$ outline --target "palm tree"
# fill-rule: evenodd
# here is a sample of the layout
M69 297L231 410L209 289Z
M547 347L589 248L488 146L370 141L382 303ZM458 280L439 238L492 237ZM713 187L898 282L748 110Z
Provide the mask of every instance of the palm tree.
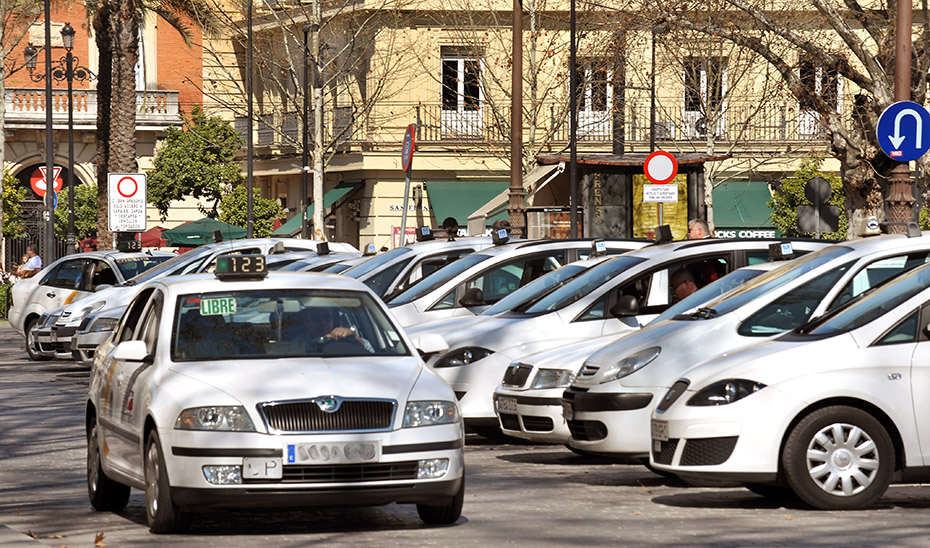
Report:
M139 59L139 31L146 14L153 13L175 28L189 46L191 38L190 25L195 25L206 32L216 27L216 18L208 4L201 0L91 0L85 3L94 28L99 57L97 128L96 132L98 195L97 207L98 229L98 244L103 249L112 248L112 236L108 230L108 193L107 175L111 172L131 173L137 171L135 130L136 102L136 81L135 68Z

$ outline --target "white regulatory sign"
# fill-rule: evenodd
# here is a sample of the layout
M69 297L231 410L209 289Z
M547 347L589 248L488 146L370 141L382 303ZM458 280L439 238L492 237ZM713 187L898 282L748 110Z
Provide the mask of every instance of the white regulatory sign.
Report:
M643 187L643 202L652 203L678 202L678 185L674 184L670 185L666 184L645 184Z
M111 232L142 232L146 230L146 175L138 173L134 174L124 173L110 173L108 177L108 227Z

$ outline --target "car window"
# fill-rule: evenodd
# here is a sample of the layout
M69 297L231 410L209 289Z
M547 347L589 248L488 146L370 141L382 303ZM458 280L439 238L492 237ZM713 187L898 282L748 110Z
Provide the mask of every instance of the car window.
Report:
M750 280L763 274L765 270L741 269L733 272L693 293L689 296L666 309L650 323L657 323L688 312L742 285Z
M830 270L777 298L757 311L740 324L737 331L740 335L749 336L769 336L798 328L808 322L813 312L837 282L852 266L851 262Z
M916 342L918 334L919 315L917 310L896 325L874 343L877 346L905 343Z
M135 298L125 312L117 329L114 339L115 344L131 340L135 340L139 338L142 315L146 305L155 289L151 288L141 292Z
M171 356L174 361L195 361L237 359L265 359L300 357L393 356L411 355L397 329L371 296L363 292L313 289L269 289L261 290L206 292L178 296L173 313ZM349 367L358 362L350 360L344 363Z
M424 278L417 284L389 298L390 306L396 306L412 302L432 292L467 270L484 261L490 259L492 255L480 253L474 253L455 262L445 268L439 270Z
M492 316L527 305L585 270L587 268L573 263L562 267L533 281L502 299L492 306L481 312L482 316Z
M544 254L540 254L516 258L483 272L465 283L463 287L467 290L476 287L482 291L484 303L493 304L525 285L542 276L559 268L565 261L565 250L559 250Z
M829 308L834 309L869 289L895 276L927 262L928 253L923 251L892 257L884 258L870 263L852 277Z
M53 276L47 276L43 281L43 285L47 285L58 288L76 290L81 288L81 283L84 277L85 260L81 259L63 261L55 271Z
M412 249L408 247L399 247L381 254L373 257L363 262L346 269L343 275L357 279L397 259L402 256L413 253Z
M156 291L154 295L150 300L150 305L145 312L143 317L140 321L141 329L138 330L139 334L138 338L145 342L148 354L153 354L156 349L157 340L161 318L162 310L164 301L164 297L161 291Z
M412 261L412 257L400 260L400 261L385 268L364 280L363 283L371 289L376 294L381 298L385 295L393 282L404 268ZM347 269L343 274L349 272Z
M106 262L102 260L92 260L88 266L88 271L89 275L86 289L91 292L96 291L99 286L104 285L115 285L118 281L116 273L112 267Z
M632 267L643 262L643 258L622 255L594 266L578 276L519 311L526 314L538 314L560 309L579 300Z
M177 274L192 263L201 264L205 257L211 254L214 249L210 246L204 246L170 258L154 267L139 274L131 280L132 284L140 284L148 281L166 273Z

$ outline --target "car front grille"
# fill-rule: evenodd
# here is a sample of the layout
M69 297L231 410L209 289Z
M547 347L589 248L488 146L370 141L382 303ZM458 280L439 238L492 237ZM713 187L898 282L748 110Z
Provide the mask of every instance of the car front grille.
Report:
M419 461L408 461L406 462L353 464L333 465L288 465L283 467L281 483L351 483L402 480L413 480L417 478ZM243 483L269 483L267 479L250 480L244 478Z
M584 364L578 376L579 379L583 379L592 377L599 371L600 367L598 366L588 364Z
M554 426L552 419L548 417L540 416L527 416L525 415L521 417L526 431L539 432L548 432L553 430Z
M396 402L392 400L362 400L340 399L341 403L335 412L324 412L314 399L306 400L279 402L268 402L259 404L258 409L269 429L279 433L329 432L342 431L368 431L391 430Z
M731 437L705 438L686 439L680 463L683 466L694 466L717 465L724 463L731 455L735 447L738 437L735 436Z
M608 430L606 426L603 422L597 421L569 420L568 425L572 439L583 441L598 441L607 437Z
M654 446L653 451L653 458L657 464L671 465L679 440L680 439L672 439L660 442L656 441L652 442L661 444L660 449L656 450Z
M518 416L513 414L501 413L499 416L501 425L503 429L514 431L519 431L521 430Z
M505 372L502 383L505 386L519 388L524 386L528 379L533 369L532 365L522 364L518 364L520 365L508 367Z

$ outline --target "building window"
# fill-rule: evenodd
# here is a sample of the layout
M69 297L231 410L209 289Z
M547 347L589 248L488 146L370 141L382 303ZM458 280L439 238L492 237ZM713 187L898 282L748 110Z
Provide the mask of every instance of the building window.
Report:
M801 85L801 92L799 102L801 110L808 111L815 111L818 97L822 100L827 107L840 113L840 79L836 70L823 67L808 59L800 59L798 67L798 72Z
M481 61L479 56L459 48L444 48L442 50L442 109L456 111L475 111L480 109L481 103Z
M726 69L724 60L717 58L708 58L690 57L684 61L684 104L686 112L699 112L704 113L717 110L721 107L726 91Z
M611 75L607 67L595 61L583 62L576 67L576 76L579 110L585 112L604 112L610 109L611 89L609 83Z

